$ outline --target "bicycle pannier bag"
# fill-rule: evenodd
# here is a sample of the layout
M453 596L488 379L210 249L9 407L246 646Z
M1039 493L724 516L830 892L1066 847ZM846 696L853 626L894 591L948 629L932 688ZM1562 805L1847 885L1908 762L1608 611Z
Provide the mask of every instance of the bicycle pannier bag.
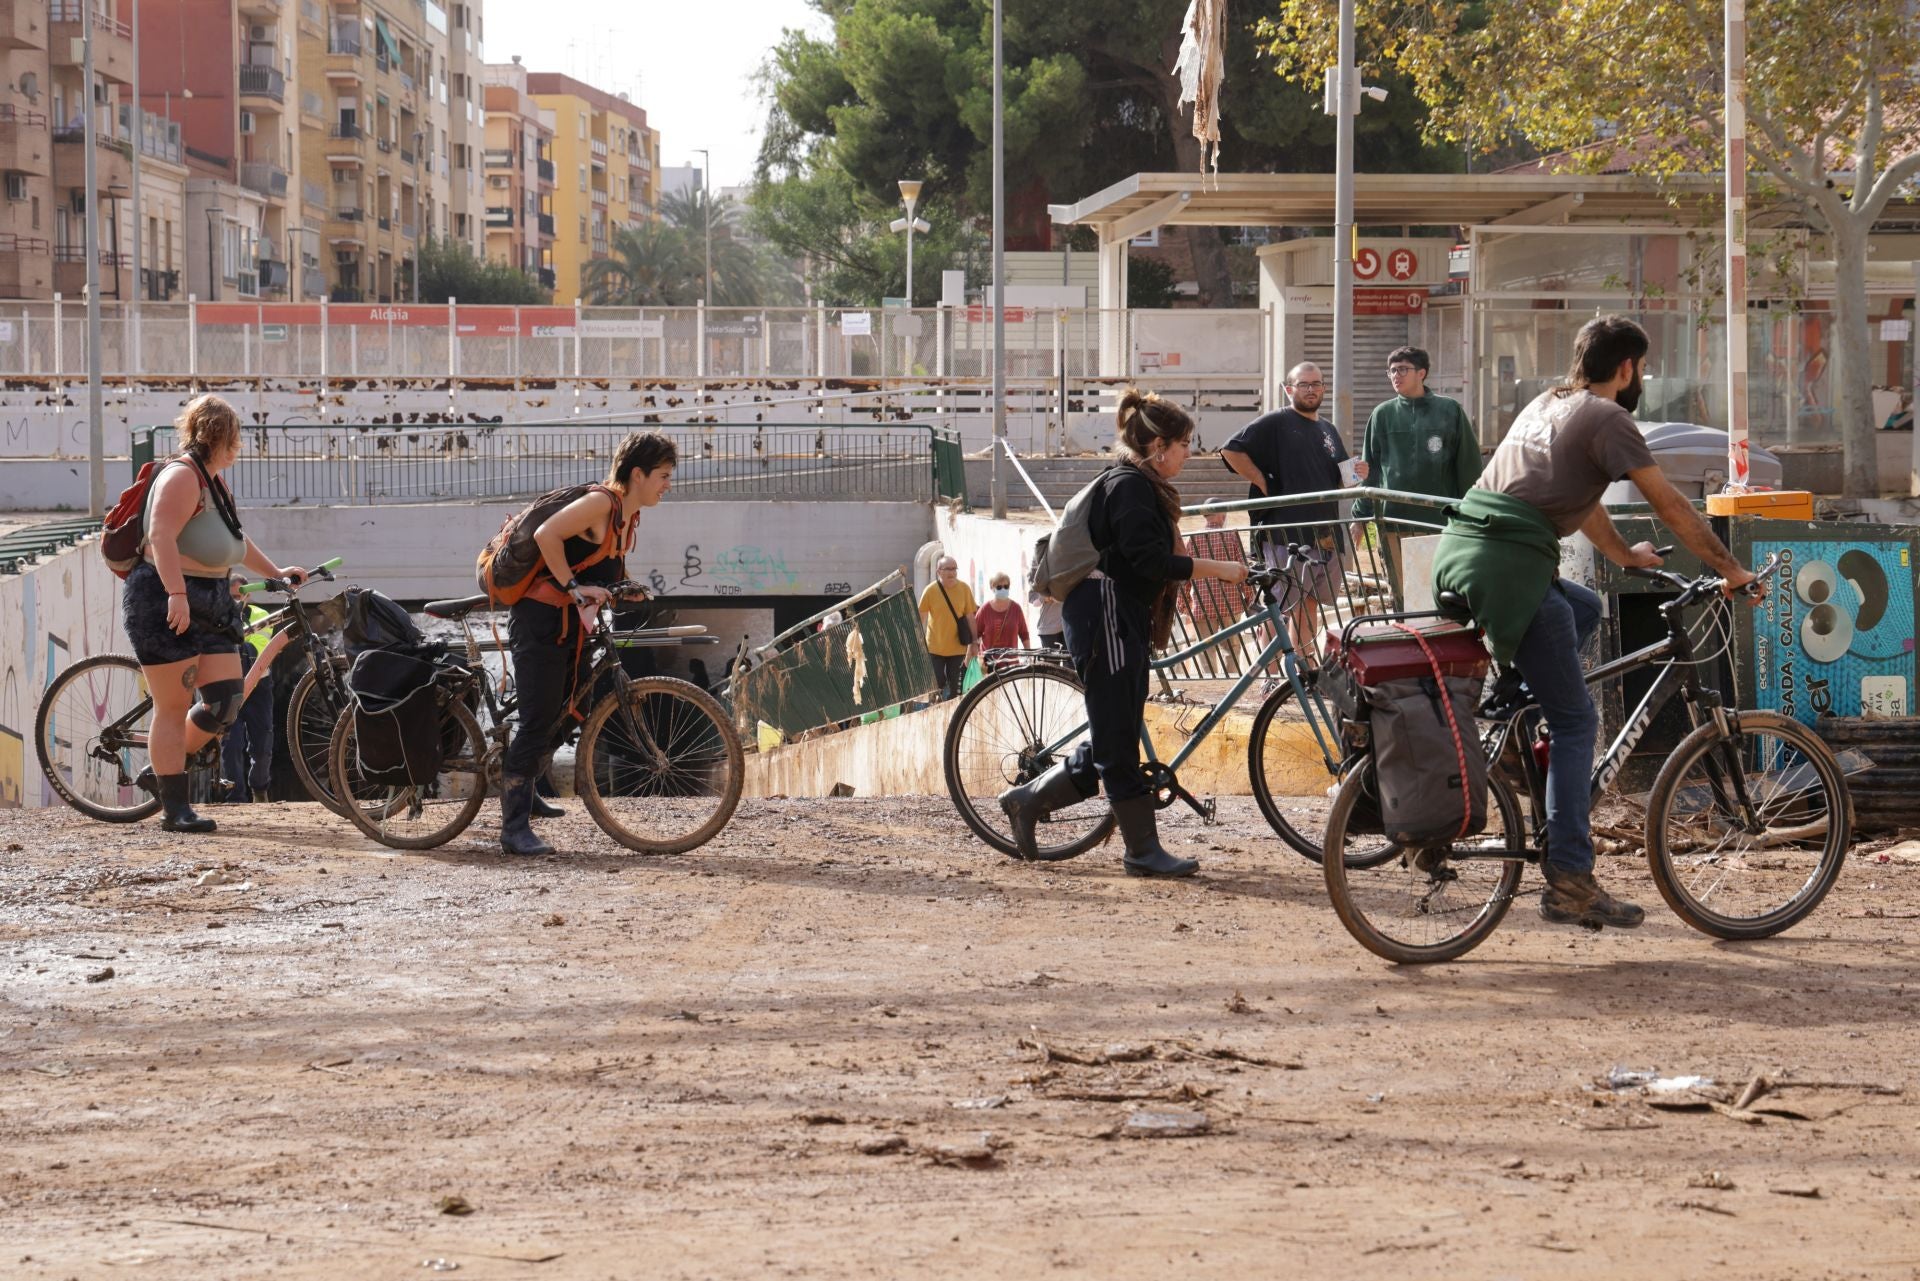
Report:
M358 656L349 675L357 769L362 779L375 785L393 787L428 785L436 778L445 755L441 708L434 664L393 650L369 649Z
M1100 551L1093 542L1091 523L1099 492L1109 473L1102 473L1069 500L1055 530L1037 540L1028 579L1030 589L1061 602L1099 565Z
M351 587L345 592L345 614L344 631L348 652L355 655L374 649L417 649L425 644L425 638L405 608L393 600L374 590Z
M588 493L598 491L612 495L614 505L606 539L600 548L572 568L579 571L608 558L625 556L628 528L617 492L601 484L583 484L552 491L542 496L524 510L508 518L477 557L476 574L479 589L487 594L496 607L517 604L533 587L545 564L534 534L546 519Z

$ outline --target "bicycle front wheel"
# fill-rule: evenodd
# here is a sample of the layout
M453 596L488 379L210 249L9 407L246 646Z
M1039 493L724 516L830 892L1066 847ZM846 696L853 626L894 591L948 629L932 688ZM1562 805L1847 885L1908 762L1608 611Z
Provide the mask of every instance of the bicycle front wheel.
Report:
M159 810L159 801L132 782L149 763L147 748L153 705L140 664L129 655L105 654L82 659L66 668L45 691L36 715L35 744L39 763L50 785L63 801L88 817L107 822L136 822Z
M347 706L344 696L347 659L335 655L327 660L333 664L332 679L321 681L312 667L302 674L288 698L285 724L289 753L296 773L312 798L336 813L346 817L348 807L339 800L332 779L332 746L338 721Z
M395 785L370 782L360 767L353 715L338 716L329 749L331 762L330 796L347 799L330 807L347 816L362 833L391 848L417 850L436 848L464 831L476 817L487 795L486 742L475 719L463 704L449 700L442 709L443 758L434 780L420 785Z
M1817 907L1839 876L1851 839L1851 804L1840 767L1825 742L1799 722L1772 712L1738 712L1738 736L1723 736L1711 722L1685 737L1658 774L1648 803L1647 842L1650 870L1664 900L1683 921L1704 933L1730 940L1770 937L1797 923Z
M1248 758L1251 790L1264 817L1286 844L1315 864L1321 863L1328 819L1340 778L1328 764L1329 754L1337 758L1342 749L1336 722L1322 700L1300 701L1290 683L1283 683L1262 704L1251 727ZM1352 866L1367 866L1390 859L1396 847L1376 830L1369 834L1366 815L1378 813L1363 804L1348 819L1345 857Z
M1325 858L1322 868L1335 912L1353 937L1374 954L1401 965L1456 960L1490 936L1510 908L1524 869L1525 832L1517 797L1506 779L1495 773L1489 780L1490 792L1486 831L1449 846L1418 850L1396 847L1390 860L1358 867L1341 858ZM1372 802L1375 766L1370 755L1343 782L1330 811L1325 849L1342 849L1355 809Z
M1066 759L1089 734L1083 686L1073 671L1046 662L1002 671L977 684L957 705L944 742L944 770L951 800L968 827L987 844L1005 855L1018 856L1011 826L997 799L1002 792L1031 781ZM1053 813L1037 825L1037 844L1044 859L1071 859L1108 838L1115 821L1110 807L1091 797L1087 801Z
M707 843L723 829L738 805L744 781L744 751L725 710L710 694L689 682L667 677L637 678L601 698L585 721L577 750L575 790L599 826L623 846L644 853L683 853Z

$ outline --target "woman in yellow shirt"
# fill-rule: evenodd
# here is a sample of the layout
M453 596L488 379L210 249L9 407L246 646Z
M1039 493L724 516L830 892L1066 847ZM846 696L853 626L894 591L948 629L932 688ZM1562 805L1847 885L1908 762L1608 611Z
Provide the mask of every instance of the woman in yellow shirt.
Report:
M919 599L919 611L923 621L925 642L933 665L941 698L951 698L959 695L968 659L975 651L975 638L970 635L963 642L959 633L961 620L968 620L969 633L977 605L968 585L958 581L956 560L943 555L936 564L936 578Z

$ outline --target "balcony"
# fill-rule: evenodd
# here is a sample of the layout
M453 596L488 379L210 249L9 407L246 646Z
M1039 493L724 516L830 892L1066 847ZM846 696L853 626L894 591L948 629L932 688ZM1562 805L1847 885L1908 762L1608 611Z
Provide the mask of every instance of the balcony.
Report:
M47 8L33 0L0 0L0 48L45 50L48 46L48 32L45 18Z
M17 236L12 233L0 233L0 294L10 298L49 298L52 292L52 246L43 238Z
M555 221L552 215L545 213L537 215L536 223L539 234L551 238L555 233Z
M397 73L402 89L410 93L415 91L416 85L414 78L409 72L402 70Z
M555 167L553 161L546 159L541 159L536 162L537 177L539 181L551 184L555 181Z
M85 189L84 130L80 127L53 131L53 178L57 187ZM131 148L129 144L113 139L103 131L96 134L97 151L96 176L97 190L104 193L117 185L128 191L131 186Z
M283 293L287 290L290 278L288 263L277 259L261 259L258 263L258 275L259 285L262 291Z
M245 18L256 24L271 24L279 19L281 12L279 0L237 0L237 11Z
M486 211L485 220L485 225L490 228L511 228L515 223L515 211L510 207L489 206Z
M417 238L417 229L416 224L410 222L401 223L401 233L404 239L413 240Z
M604 161L610 152L607 143L600 139L592 139L591 144L591 153L597 160Z
M303 32L318 37L324 36L327 28L325 11L318 0L300 0L299 19Z
M399 148L398 152L399 160L402 165L409 166L415 165L416 161L415 152L404 146Z
M365 219L365 209L358 207L346 206L335 208L332 212L332 221L347 223L363 223Z
M363 291L356 286L344 284L334 286L330 293L330 301L338 303L359 303L365 300Z
M326 187L311 180L302 180L302 197L305 204L323 210L327 208L329 203Z
M248 189L270 197L283 197L287 194L289 177L288 171L271 161L244 161L241 165L241 185Z
M94 33L93 51L94 71L101 79L126 84L131 83L133 63L132 34L127 22L95 12L93 25ZM79 67L83 64L82 45L85 5L81 0L53 0L49 7L51 41L49 45L50 61L54 67Z
M0 170L16 171L42 177L51 176L51 138L46 115L36 111L18 109L11 104L0 105Z
M279 69L270 66L242 65L239 69L239 93L242 100L268 101L276 105L283 104L285 97L285 77Z
M327 286L325 276L317 267L304 267L301 273L301 293L308 298L318 298L327 295Z
M343 122L329 126L326 153L329 160L335 163L362 164L365 153L365 134L357 123Z
M141 278L140 296L148 301L162 302L169 301L177 295L180 287L179 272L143 267L140 274Z
M53 250L53 290L68 298L83 298L87 279L87 263L84 247L80 245L56 246ZM99 282L102 299L127 299L133 296L129 257L103 250L99 254L100 269Z
M380 231L390 231L392 228L392 218L387 215L380 215L377 220L377 224Z
M377 137L375 140L375 145L378 152L382 154L390 154L394 151L395 147L394 141L390 138L386 137Z
M486 149L483 154L484 164L487 169L501 169L514 167L514 153L509 149Z
M606 206L609 202L608 197L608 193L604 190L595 188L592 193L592 203L597 206Z

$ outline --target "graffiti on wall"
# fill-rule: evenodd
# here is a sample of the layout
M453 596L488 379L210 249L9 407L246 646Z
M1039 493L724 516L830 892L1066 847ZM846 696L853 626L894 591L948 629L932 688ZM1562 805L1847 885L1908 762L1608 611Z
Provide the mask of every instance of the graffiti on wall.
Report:
M57 801L42 777L30 741L42 691L74 660L123 648L118 613L120 583L107 568L94 544L82 544L17 574L0 578L0 805L42 807Z

